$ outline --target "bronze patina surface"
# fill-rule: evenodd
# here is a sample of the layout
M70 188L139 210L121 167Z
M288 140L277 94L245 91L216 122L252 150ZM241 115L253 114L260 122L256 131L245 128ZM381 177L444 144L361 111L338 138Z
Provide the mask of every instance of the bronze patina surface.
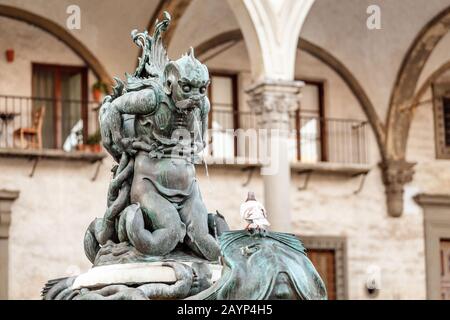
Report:
M194 165L201 161L200 153L204 149L210 104L206 93L210 81L207 67L197 60L192 49L176 61L169 60L161 38L170 23L170 15L165 13L163 21L156 21L154 34L131 32L133 40L142 50L137 70L124 81L117 78L112 94L105 97L100 109L99 118L103 145L116 162L107 195L107 208L103 218L96 219L89 225L84 238L85 252L93 267L123 265L143 262L160 263L161 267L172 268L175 275L175 281L119 283L112 281L100 287L72 287L77 277L52 280L47 283L42 293L45 299L186 299L326 299L326 291L322 281L309 260L301 243L294 235L263 231L230 231L222 215L208 213L202 199ZM213 284L210 265L223 265L221 278Z

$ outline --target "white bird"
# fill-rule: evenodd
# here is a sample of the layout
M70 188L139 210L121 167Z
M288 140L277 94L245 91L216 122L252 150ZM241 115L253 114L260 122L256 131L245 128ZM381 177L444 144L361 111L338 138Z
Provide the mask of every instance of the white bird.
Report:
M246 229L264 229L268 226L271 226L267 219L267 215L266 211L264 207L261 203L257 201L253 192L248 192L248 196L246 201L240 205L240 212L241 218L245 220L248 224Z

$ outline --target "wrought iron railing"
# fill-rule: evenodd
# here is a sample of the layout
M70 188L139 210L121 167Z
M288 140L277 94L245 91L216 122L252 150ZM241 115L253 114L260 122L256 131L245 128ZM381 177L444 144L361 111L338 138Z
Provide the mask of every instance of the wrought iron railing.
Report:
M349 164L368 164L368 159L367 138L368 122L359 120L336 118L325 118L296 112L291 117L291 127L295 135L290 138L295 141L296 151L291 157L302 162L327 162Z
M326 118L295 112L290 114L289 153L290 160L307 163L328 162L347 164L368 164L368 138L367 134L368 126L367 121L335 118ZM258 128L256 116L250 112L223 111L212 110L211 115L207 154L211 156L225 159L236 158L244 158L256 159L260 157L258 140L260 136L257 130L252 129Z
M0 148L28 148L27 144L21 145L18 130L25 128L33 128L34 115L35 111L42 107L46 108L41 130L43 148L62 149L67 151L78 150L80 146L89 145L98 128L98 102L88 101L0 95ZM299 112L290 113L289 156L292 161L298 161L307 163L326 162L353 164L364 164L368 163L367 148L367 135L368 125L367 121L332 118L324 118ZM260 157L259 148L260 137L256 117L251 111L237 111L225 110L213 107L209 117L208 146L203 154L219 159L248 159L255 160Z
M75 150L81 146L94 142L98 128L98 102L66 99L60 99L20 96L0 95L0 148L36 148L38 136L40 136L42 148L57 149L63 149L67 151ZM42 107L44 110L43 115L39 116L39 111Z

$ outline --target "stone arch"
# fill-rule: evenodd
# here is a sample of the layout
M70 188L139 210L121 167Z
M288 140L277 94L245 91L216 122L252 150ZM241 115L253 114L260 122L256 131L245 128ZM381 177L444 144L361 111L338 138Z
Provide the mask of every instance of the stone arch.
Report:
M305 51L321 61L335 71L347 85L358 101L361 105L375 133L382 157L384 157L384 141L385 129L377 114L373 105L359 82L344 64L324 49L302 38L300 38L298 42L298 49ZM200 56L208 51L230 42L237 42L244 39L243 35L240 29L235 29L220 34L202 43L195 47L196 56Z
M385 129L372 103L360 83L346 66L330 53L324 49L314 44L303 38L299 38L298 49L307 52L325 64L337 73L346 84L359 102L373 129L382 158L385 156L384 144L385 134Z
M201 43L194 48L197 56L200 56L209 51L213 49L229 42L235 42L244 40L243 35L240 29L236 29L227 31L217 35Z
M98 79L108 84L112 84L112 79L102 64L96 57L82 42L77 39L61 26L54 22L48 19L25 10L10 6L4 5L0 5L0 16L22 21L33 25L43 30L56 37L74 51L74 53L80 57L89 67L94 73Z
M276 5L269 2L254 0L245 1L237 0L228 0L229 7L233 12L240 26L248 51L253 53L250 58L251 69L255 79L272 78L289 80L293 75L293 66L295 59L295 46L303 23L311 7L315 0L293 1L286 1ZM168 47L181 18L193 0L160 0L158 5L146 29L151 30L156 19L161 17L164 11L168 11L172 16L171 26L165 34L165 42ZM280 32L282 27L294 32Z
M252 53L250 57L251 70L253 75L254 80L293 80L296 50L296 46L300 32L307 15L315 0L291 1L270 1L248 0L244 1L238 0L227 0L240 26L248 51Z
M416 89L420 75L432 52L439 42L450 29L450 6L438 14L432 19L422 28L413 41L404 57L395 82L391 95L388 113L386 123L386 149L389 158L393 160L402 160L405 158L406 148L409 130L413 114L412 112L414 103Z

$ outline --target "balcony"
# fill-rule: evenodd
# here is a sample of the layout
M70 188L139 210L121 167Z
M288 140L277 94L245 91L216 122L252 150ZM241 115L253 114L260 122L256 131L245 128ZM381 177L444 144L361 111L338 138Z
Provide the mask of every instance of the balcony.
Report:
M368 122L359 120L332 118L324 118L297 111L290 114L289 153L292 169L298 172L306 172L313 171L327 173L340 173L352 176L368 172L370 168L368 160ZM255 114L248 112L238 112L218 110L212 110L210 118L210 126L207 152L207 158L210 164L223 163L238 165L245 167L251 165L258 166L259 151L258 133L251 134L248 129L257 128ZM253 147L249 146L253 140Z
M97 112L99 104L98 102L76 100L18 96L0 95L0 156L7 157L33 157L72 160L98 161L105 156L99 147L98 118Z
M98 145L98 102L74 100L61 100L45 98L0 95L0 156L30 156L55 158L97 160L105 155L92 148ZM289 154L293 169L300 171L317 170L327 172L344 171L357 174L368 169L367 143L368 122L359 120L323 118L298 112L290 114L291 128L289 135ZM236 112L217 108L210 113L207 147L204 153L206 162L210 164L226 164L244 167L259 166L260 147L255 115L251 112L245 111ZM35 128L36 133L27 135L21 139L20 131L28 128ZM40 108L45 109L40 128L36 128L40 124L36 114ZM36 143L38 133L41 141Z

